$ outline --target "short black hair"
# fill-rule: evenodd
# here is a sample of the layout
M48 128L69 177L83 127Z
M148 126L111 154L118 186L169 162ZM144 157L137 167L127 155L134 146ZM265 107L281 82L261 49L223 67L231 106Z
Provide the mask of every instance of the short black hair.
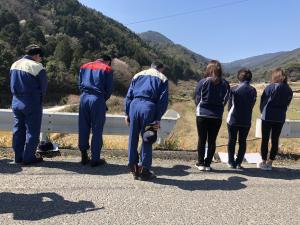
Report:
M158 61L154 61L151 65L151 68L160 69L164 68L164 64Z
M239 70L237 76L238 80L241 82L245 81L249 81L249 83L252 79L252 73L249 69L245 68L243 68Z
M25 52L27 55L32 56L39 54L41 58L42 57L44 56L42 49L37 45L35 44L31 44L29 45L25 48Z
M111 62L112 60L112 58L108 55L105 54L100 57L103 61L107 61Z

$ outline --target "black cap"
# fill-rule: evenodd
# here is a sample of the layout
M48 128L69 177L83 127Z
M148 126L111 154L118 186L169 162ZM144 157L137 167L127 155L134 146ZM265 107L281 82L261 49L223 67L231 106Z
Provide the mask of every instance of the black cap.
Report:
M154 124L149 124L151 125L146 126L145 131L143 135L143 140L144 142L152 144L156 142L157 138L157 130L153 128Z
M37 45L35 44L31 44L25 48L25 53L28 55L33 56L39 54L42 58L44 55L42 49Z

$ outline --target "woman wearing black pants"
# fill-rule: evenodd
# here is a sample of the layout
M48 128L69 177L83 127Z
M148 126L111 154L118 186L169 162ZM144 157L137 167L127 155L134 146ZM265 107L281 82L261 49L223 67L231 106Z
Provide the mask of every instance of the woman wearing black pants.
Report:
M264 170L272 170L272 164L278 152L279 138L282 128L286 118L286 113L288 106L292 100L293 94L292 90L287 83L287 76L281 68L277 68L272 71L271 80L271 84L266 87L262 95L260 105L261 116L262 122L262 135L261 150L262 162L258 164L258 167ZM271 133L271 149L269 159L267 162L268 154L268 144L270 135Z
M227 119L228 131L229 135L228 148L228 166L231 168L243 169L241 165L243 161L246 150L246 141L250 128L251 124L252 112L256 99L257 93L255 88L250 85L252 78L252 74L250 70L246 69L241 69L238 73L237 77L239 81L238 85L231 88L228 106L229 111ZM236 160L234 159L235 151L235 147L238 136L239 148Z
M198 161L196 164L197 168L202 171L210 171L212 167L210 167L216 148L216 140L222 121L222 116L224 111L224 107L227 102L230 90L230 86L226 80L222 78L222 70L221 65L217 60L213 60L208 63L205 74L205 78L201 79L198 83L195 92L195 103L197 107L196 112L197 119L196 117L198 136ZM207 155L205 159L205 153L206 141L208 146L207 151Z

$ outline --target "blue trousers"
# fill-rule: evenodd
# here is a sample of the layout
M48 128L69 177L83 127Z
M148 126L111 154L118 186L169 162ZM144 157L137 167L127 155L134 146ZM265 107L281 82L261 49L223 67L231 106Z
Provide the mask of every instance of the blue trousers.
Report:
M40 131L41 127L42 113L42 105L41 96L23 96L19 97L13 96L12 103L12 108L14 115L15 123L13 129L13 135L12 146L14 150L15 154L15 161L29 163L33 162L36 158L35 154L39 141Z
M130 107L129 117L130 121L130 131L128 147L128 159L130 165L139 163L138 149L139 135L143 135L145 131L145 126L153 122L155 114L155 104L149 101L141 99L135 99L131 102ZM146 143L143 140L141 150L140 156L141 154L141 163L144 168L150 169L152 164L152 144Z
M84 93L80 96L79 117L79 147L80 151L87 151L90 147L89 143L90 131L92 131L91 148L91 155L92 161L96 161L100 159L100 155L103 144L103 128L105 123L106 105L105 101L103 96L98 96L90 94Z

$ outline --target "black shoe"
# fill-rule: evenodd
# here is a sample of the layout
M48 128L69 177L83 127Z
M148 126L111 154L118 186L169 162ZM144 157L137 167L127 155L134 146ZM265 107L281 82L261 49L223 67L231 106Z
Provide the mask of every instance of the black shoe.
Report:
M107 164L108 163L104 160L106 159L100 159L96 161L91 161L90 165L92 166L90 167L95 167Z
M41 157L36 157L33 161L29 162L24 161L23 160L22 165L30 165L38 163L43 162L43 158Z
M88 155L87 151L81 151L81 164L84 165L88 164L90 160L88 156Z
M24 161L21 159L15 159L13 162L13 164L20 164Z
M228 168L235 169L236 169L236 167L235 163L229 163L227 164Z
M139 173L139 180L146 181L156 178L156 175L149 170L143 167L141 167Z
M236 169L240 169L241 170L245 168L240 164L237 164L236 167Z
M133 176L134 180L138 180L139 176L139 168L137 164L131 164L130 166L129 164L130 171Z

